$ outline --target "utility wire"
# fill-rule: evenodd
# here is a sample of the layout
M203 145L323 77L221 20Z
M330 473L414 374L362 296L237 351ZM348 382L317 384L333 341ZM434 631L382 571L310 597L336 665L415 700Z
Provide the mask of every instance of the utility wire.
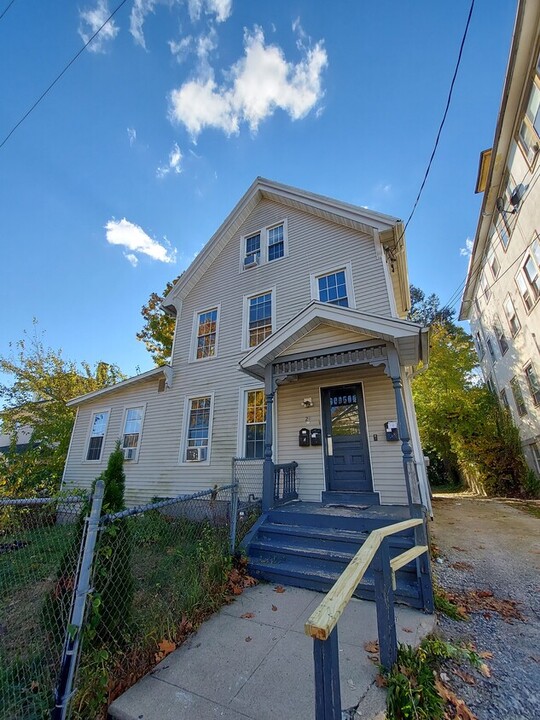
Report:
M0 143L0 149L4 146L12 135L40 103L67 71L86 49L95 38L125 4L129 0L122 0L98 29L94 33L83 46L74 56L32 105L13 127ZM10 4L3 13L4 15L15 0L12 0Z
M0 16L0 21L4 17L13 4L14 4L15 0L11 0L5 8L1 13Z

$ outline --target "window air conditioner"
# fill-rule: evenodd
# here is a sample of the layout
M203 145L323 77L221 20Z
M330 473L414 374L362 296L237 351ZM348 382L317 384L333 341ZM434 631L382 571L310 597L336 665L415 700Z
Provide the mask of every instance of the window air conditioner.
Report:
M124 448L123 452L124 454L124 459L130 461L128 460L133 460L135 457L135 453L136 449L134 448Z
M203 453L204 448L198 447L191 447L187 448L186 455L186 462L199 462L204 460Z
M248 255L244 258L244 267L245 269L253 267L258 265L260 260L260 256L259 252L255 252L257 253L252 253Z

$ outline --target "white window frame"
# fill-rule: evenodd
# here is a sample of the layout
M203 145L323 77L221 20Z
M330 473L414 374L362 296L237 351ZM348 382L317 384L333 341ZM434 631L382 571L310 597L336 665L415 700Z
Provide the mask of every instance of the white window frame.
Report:
M248 392L259 391L265 392L265 388L262 383L261 385L252 385L239 388L238 405L238 422L237 445L237 457L245 458L254 462L261 462L265 458L247 458L245 453L247 436L246 430L247 422L247 410ZM274 438L273 443L273 456L275 461L277 454ZM273 404L276 405L276 397ZM275 408L272 408L273 416ZM275 424L272 425L275 432Z
M500 272L500 263L495 252L494 248L491 246L488 252L487 257L487 261L491 271L494 280L496 280Z
M197 363L210 361L216 359L218 356L219 344L219 337L221 310L221 304L217 302L217 304L200 309L194 311L189 359L189 363ZM197 358L197 348L199 321L199 316L204 313L213 311L217 309L215 350L214 355L202 358Z
M540 278L540 238L536 233L528 249L527 254L519 270L516 274L515 278L519 293L521 297L527 313L530 313L540 299L540 292L536 284L531 281L525 268L530 260L536 268L536 273L535 278ZM530 307L528 307L525 299L526 295L529 297Z
M240 241L240 263L239 272L242 273L251 271L260 266L273 263L288 257L289 253L288 232L288 219L286 217L277 221L242 235ZM283 256L274 260L269 260L268 246L269 240L269 231L280 225L283 225L283 234L284 252ZM246 251L246 246L247 240L257 234L260 234L260 248L259 261L258 265L248 268L244 267L244 260L247 256Z
M127 414L129 410L141 408L142 412L141 423L138 441L135 451L135 455L133 459L125 461L130 464L138 463L142 439L146 409L146 403L134 403L125 406L123 410L120 440L122 452L125 450L124 445L125 427L127 419Z
M287 257L288 257L288 225L287 218L265 227L265 263L274 263ZM270 231L281 225L283 226L283 254L281 257L271 260L269 258L269 237Z
M258 346L249 346L249 304L251 299L270 293L271 293L271 323L272 327L271 334L275 332L276 328L276 286L262 290L262 291L243 296L243 309L242 332L241 350L248 352Z
M184 399L183 425L182 432L182 439L178 461L180 466L188 466L194 468L200 466L205 467L211 465L211 452L213 427L214 405L215 401L214 392L203 392L196 394L191 394ZM186 460L186 454L188 446L188 442L189 422L191 406L191 401L202 398L210 398L210 407L208 431L208 438L206 459L199 462L190 462Z
M521 323L518 315L516 309L512 296L508 293L503 303L503 309L507 319L508 324L512 338L513 338L517 335L521 328ZM512 312L510 314L508 310L508 304L511 308ZM514 332L513 324L517 325Z
M86 437L83 454L83 462L85 463L98 464L102 462L103 458L105 444L110 421L112 407L105 407L103 408L96 409L91 412L90 421ZM92 429L94 422L95 415L108 412L105 428L103 435L103 440L100 453L100 457L97 459L87 459L90 440L92 436Z
M345 277L348 305L349 308L356 309L356 297L354 288L352 268L352 261L330 268L325 269L318 272L311 273L310 278L311 299L322 303L319 297L318 280L322 277L337 273L341 271L345 271ZM336 307L341 308L342 306L331 303L324 303Z
M245 234L241 238L241 247L240 268L240 272L244 272L255 268L246 268L244 265L244 259L248 256L247 249L247 240L258 234L260 236L259 257L259 261L258 266L264 263L264 256L265 236L264 227Z
M532 385L531 380L526 371L530 369L536 380L538 382L540 381L540 377L536 371L536 367L530 359L524 366L523 370L525 377L527 388L533 402L534 406L538 407L540 404L540 398L536 398L535 392L538 393L538 390L535 391Z
M484 304L488 305L491 294L491 289L487 277L485 270L481 273L480 280L480 286L481 294Z

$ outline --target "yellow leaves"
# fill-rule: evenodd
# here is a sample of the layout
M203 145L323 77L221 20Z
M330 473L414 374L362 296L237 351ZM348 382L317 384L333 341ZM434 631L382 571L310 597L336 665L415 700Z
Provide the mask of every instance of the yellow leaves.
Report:
M164 639L158 645L159 651L155 654L155 658L156 662L159 662L165 658L169 654L173 652L177 648L176 643L172 642L168 640Z

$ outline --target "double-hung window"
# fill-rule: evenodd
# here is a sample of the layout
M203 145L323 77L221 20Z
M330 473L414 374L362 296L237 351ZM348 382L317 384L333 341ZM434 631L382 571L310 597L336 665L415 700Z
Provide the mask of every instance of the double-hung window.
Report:
M260 263L261 249L261 233L259 232L245 238L244 267L249 267Z
M537 406L540 405L540 380L531 362L530 362L525 366L524 370L528 386L535 405Z
M196 360L214 357L216 355L217 339L218 317L218 308L212 308L212 309L197 313L196 330L196 349L195 356Z
M476 331L475 339L477 351L479 358L479 360L482 360L485 354L485 349L482 340L481 335L479 330L477 333Z
M510 385L519 416L523 416L527 414L527 410L524 399L521 387L518 379L515 375L510 381Z
M493 247L490 247L487 258L489 266L490 266L492 274L494 279L496 279L499 273L500 269L500 265L494 250Z
M480 283L481 295L483 297L484 303L488 304L490 297L491 293L488 281L486 276L483 271L480 279Z
M486 343L491 359L493 363L496 361L496 356L491 338L487 338Z
M95 412L92 417L89 440L86 455L86 461L100 461L101 459L105 436L106 434L109 417L109 410L104 411Z
M498 343L501 354L503 356L505 355L509 348L508 342L502 327L499 317L495 315L494 322L494 329L495 333Z
M501 402L502 406L508 411L510 411L510 407L506 391L503 387L500 392L499 395Z
M333 304L345 307L349 307L349 299L348 294L346 273L345 268L325 275L321 275L316 278L317 286L318 298L321 302Z
M272 313L273 305L272 290L265 293L247 298L247 347L252 348L260 344L266 337L272 333L273 323Z
M521 269L516 276L516 281L521 295L527 311L530 311L540 296L540 243L537 236L533 241L524 263Z
M267 409L265 392L261 389L251 390L246 392L245 407L245 457L252 459L260 459L264 458L264 445L266 422L266 415Z
M285 247L284 224L280 222L280 224L270 228L267 231L268 246L267 247L267 256L269 262L283 257L285 253Z
M189 398L187 406L187 430L183 455L183 462L203 462L209 460L209 449L211 426L211 414L212 396L201 396L203 397Z
M540 57L539 59L536 68L530 93L528 99L523 120L520 127L518 137L521 146L529 163L532 164L537 151L540 135Z
M122 449L126 460L136 461L139 453L145 406L139 406L127 408L125 412L123 433L122 440Z
M518 317L516 311L514 304L510 295L508 295L504 301L503 306L508 322L511 332L513 338L520 329L521 325Z

